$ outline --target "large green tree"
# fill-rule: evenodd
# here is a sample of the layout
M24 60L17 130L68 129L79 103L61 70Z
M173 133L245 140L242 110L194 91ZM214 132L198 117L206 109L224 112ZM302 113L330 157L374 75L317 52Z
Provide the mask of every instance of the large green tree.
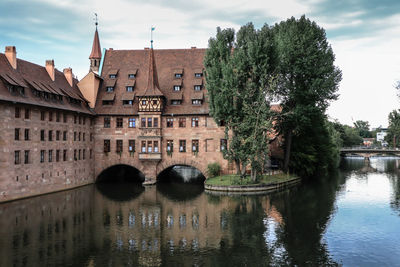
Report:
M303 16L298 20L293 17L274 26L273 28L277 62L278 85L275 89L274 94L281 101L282 110L278 116L277 128L284 136L285 144L284 170L288 171L290 162L294 171L300 170L307 164L317 165L320 161L324 161L325 157L317 152L330 141L329 133L326 127L325 111L331 101L337 99L337 92L342 73L334 64L335 56L326 38L325 31L314 22ZM293 160L290 153L294 154ZM307 173L311 173L315 170L311 170Z
M400 110L393 110L389 115L388 117L389 123L387 134L385 138L385 139L389 144L390 146L395 147L400 147L400 141L399 143L400 137Z
M358 121L354 122L354 127L358 130L359 134L362 138L371 138L372 136L371 132L370 131L370 126L368 121L356 120Z
M209 47L206 53L204 63L206 70L206 77L210 109L210 113L217 123L224 121L226 135L229 140L229 146L224 152L225 157L235 162L238 172L244 175L246 166L250 163L253 180L260 173L267 155L268 147L268 132L271 128L271 117L267 95L272 83L271 66L272 41L270 27L264 26L260 31L254 28L253 24L249 23L241 28L236 35L233 29L222 30L218 27L216 37L209 40Z

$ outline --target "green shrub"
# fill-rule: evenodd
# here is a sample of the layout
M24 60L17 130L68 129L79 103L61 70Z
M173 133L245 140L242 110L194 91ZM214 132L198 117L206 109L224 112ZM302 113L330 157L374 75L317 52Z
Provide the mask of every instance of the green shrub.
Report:
M221 171L221 167L219 163L216 162L208 164L207 168L207 172L210 178L213 177L219 176Z

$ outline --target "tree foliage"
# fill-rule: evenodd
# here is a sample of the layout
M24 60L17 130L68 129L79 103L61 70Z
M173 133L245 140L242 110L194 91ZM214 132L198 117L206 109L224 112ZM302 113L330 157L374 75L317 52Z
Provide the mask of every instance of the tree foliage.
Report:
M273 28L277 60L278 85L273 93L281 101L282 111L278 116L277 128L285 137L285 152L284 169L288 171L289 165L294 172L300 172L304 168L309 168L308 175L314 173L316 168L311 166L327 161L328 154L318 152L330 146L331 140L326 125L325 111L331 101L337 99L338 86L341 79L341 71L334 64L335 56L326 38L325 31L313 22L303 16L297 20L293 17L274 26Z
M400 147L400 110L393 110L388 116L389 125L388 128L387 135L386 135L385 139L391 147Z
M216 37L209 40L209 47L206 53L204 62L206 69L206 77L210 107L210 113L217 122L223 121L225 125L225 132L230 144L223 154L227 159L235 161L238 171L242 170L241 174L244 175L245 167L250 163L253 180L260 173L266 159L268 148L268 138L267 134L271 127L271 118L269 104L267 100L267 95L272 83L272 77L270 73L271 65L270 59L272 44L269 27L265 26L260 31L254 28L253 24L249 23L241 28L236 35L233 29L222 30L218 27Z
M354 122L354 126L357 130L359 132L359 136L361 136L363 138L371 138L372 136L371 132L370 131L370 126L368 121L356 120L358 121Z

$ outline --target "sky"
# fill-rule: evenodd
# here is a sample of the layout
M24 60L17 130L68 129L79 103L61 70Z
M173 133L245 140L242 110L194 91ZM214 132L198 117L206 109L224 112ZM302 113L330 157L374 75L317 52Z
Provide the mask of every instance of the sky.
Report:
M3 53L5 46L14 45L17 49L17 57L43 66L46 59L54 59L57 70L72 67L74 73L80 79L86 75L89 69L89 59L95 27L94 22L94 13L98 14L99 24L98 29L102 48L127 49L142 49L149 46L151 25L156 28L153 35L155 49L199 47L206 48L210 37L215 36L217 27L238 29L248 22L253 22L258 29L265 24L272 25L293 16L298 18L303 14L325 29L328 40L336 56L335 64L343 71L343 78L339 90L339 99L331 103L327 113L331 119L336 119L345 124L352 125L353 121L362 120L368 121L372 127L387 126L387 117L392 110L400 108L400 101L394 86L400 78L400 13L400 0L256 0L218 0L112 0L0 0L0 48Z

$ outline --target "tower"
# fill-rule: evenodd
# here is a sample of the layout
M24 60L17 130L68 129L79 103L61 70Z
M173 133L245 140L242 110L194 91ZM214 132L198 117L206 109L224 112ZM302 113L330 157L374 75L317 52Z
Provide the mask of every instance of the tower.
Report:
M98 74L100 65L101 58L102 56L101 49L98 32L97 28L98 22L97 18L97 14L95 14L96 18L95 17L95 22L96 28L93 43L91 53L89 57L90 61L90 70L88 71L96 72L94 73Z

